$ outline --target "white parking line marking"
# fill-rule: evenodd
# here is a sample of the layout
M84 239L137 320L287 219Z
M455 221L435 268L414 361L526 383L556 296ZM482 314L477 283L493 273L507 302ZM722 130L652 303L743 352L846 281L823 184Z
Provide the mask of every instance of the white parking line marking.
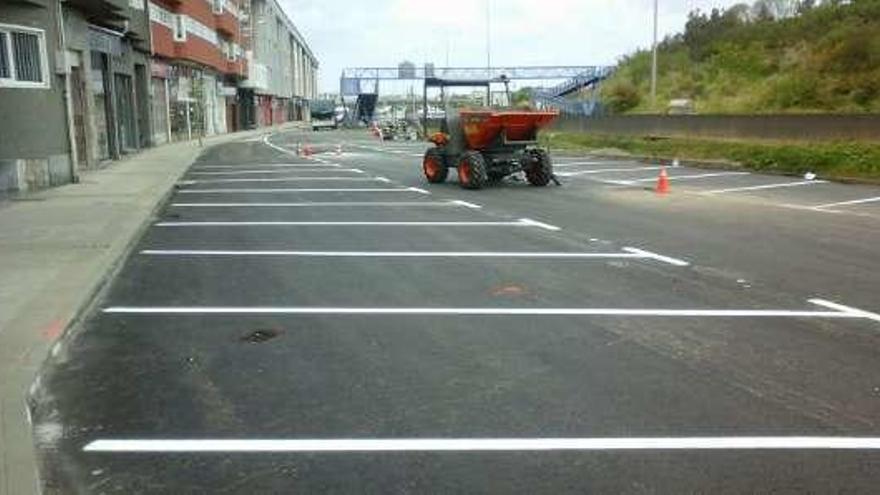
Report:
M239 178L217 179L206 179L184 180L177 182L178 185L213 184L226 183L254 183L277 182L325 181L340 181L363 182L374 182L378 179L372 178L355 176L347 177L340 177L336 176L326 177L310 177L295 177L273 178Z
M172 203L171 207L213 207L217 208L230 207L242 208L253 207L358 207L373 206L380 207L399 206L418 207L422 206L433 207L442 207L461 206L471 208L471 206L464 205L457 201L442 201L436 202L428 201L396 202L366 201L364 202L289 202L267 203Z
M212 169L241 169L245 167L278 168L310 168L319 170L323 170L329 168L341 167L341 165L328 163L324 164L317 164L313 163L303 164L269 164L247 163L248 164L236 165L199 165L193 168L193 170Z
M207 176L231 176L248 175L271 174L287 174L295 172L333 173L348 172L363 174L363 170L352 168L328 168L321 169L305 170L299 169L294 171L288 170L251 170L235 171L213 172L189 172L190 175Z
M288 193L317 192L344 192L348 193L391 192L399 193L404 192L418 192L424 194L421 190L414 191L415 188L280 188L258 189L236 188L238 189L181 189L176 192L183 194L213 194L218 193L227 194L246 193L251 194Z
M504 451L555 451L564 450L595 451L633 450L880 450L880 437L788 436L774 436L730 437L635 437L613 438L415 438L393 439L190 439L101 439L92 441L83 447L84 452L127 453L180 453L239 452L243 453L286 452L419 452Z
M231 250L142 250L139 254L155 256L237 256L272 257L276 256L287 257L339 257L394 258L505 258L528 259L654 259L649 254L635 253L579 253L557 252L477 252L473 251L457 252L411 252L349 251L253 251Z
M482 209L482 206L477 204L461 200L453 200L452 203L467 207L467 208L476 209Z
M390 227L405 226L459 227L535 227L553 230L551 226L526 219L521 219L517 221L502 221L498 222L486 221L473 222L461 221L389 221L385 222L379 221L255 221L214 221L192 222L159 222L154 225L157 227L216 227L221 226L225 227L248 226L386 226Z
M620 168L597 169L572 172L560 172L555 175L561 176L574 176L607 173L624 172L641 171L658 170L664 167L656 166L650 166L646 167ZM557 165L553 164L555 168Z
M855 315L875 321L880 322L880 314L867 311L843 305L822 299L816 298L808 300L812 303L821 306Z
M429 195L431 194L431 192L421 188L413 187L409 187L408 190L422 194Z
M748 172L719 172L717 173L710 173L690 175L670 175L668 180L683 180L698 179L718 177L733 176L752 175ZM650 178L632 180L632 182L654 182L658 179L655 176Z
M576 161L570 162L560 161L556 161L552 164L555 166L563 166L561 167L570 166L597 165L602 165L610 163L614 163L615 162L603 161Z
M391 183L393 182L389 179L385 177L378 176L373 178L375 179L373 180L385 183Z
M293 151L274 144L269 141L270 134L268 134L263 138L262 142L268 146L282 153L294 156L299 156Z
M814 206L811 208L817 209L821 209L842 206L855 205L876 202L880 202L880 196L877 197L867 198L855 200L838 202L834 203L830 203L819 205Z
M742 317L763 318L773 317L782 318L875 319L875 314L852 308L846 307L846 311L772 310L730 309L665 309L661 308L647 309L613 308L447 308L438 307L412 308L393 307L389 308L373 307L212 307L145 307L117 306L104 308L102 312L110 314L164 314L168 315L237 314L247 315L254 314L315 314L326 315L330 314L353 315L425 315L448 316L599 316L616 317L621 316L644 317L711 317L734 318ZM811 303L825 305L826 301L810 299Z
M623 250L631 253L640 255L645 257L677 266L690 266L689 262L679 259L661 255L648 251L632 247L623 247Z
M560 231L561 228L553 225L542 222L537 221L529 218L521 218L519 221L520 223L537 227L552 231Z
M703 192L702 194L716 194L734 192L760 190L777 188L792 187L808 185L828 183L824 180L811 180L809 181L802 181L785 183L743 187L720 189L712 190Z

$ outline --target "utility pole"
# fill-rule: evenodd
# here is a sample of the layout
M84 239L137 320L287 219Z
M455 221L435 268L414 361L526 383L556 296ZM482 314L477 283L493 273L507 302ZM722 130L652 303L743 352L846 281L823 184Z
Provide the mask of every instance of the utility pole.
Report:
M652 62L651 85L651 103L652 107L656 107L657 93L657 75L658 53L658 46L657 42L658 32L658 0L654 0L653 34L653 47Z

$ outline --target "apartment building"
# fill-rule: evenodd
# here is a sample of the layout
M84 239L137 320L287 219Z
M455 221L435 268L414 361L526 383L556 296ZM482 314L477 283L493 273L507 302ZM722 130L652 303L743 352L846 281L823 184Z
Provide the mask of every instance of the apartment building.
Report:
M153 97L154 142L160 144L170 139L175 140L191 139L196 135L208 136L236 130L242 128L236 87L247 73L247 61L245 57L245 40L242 35L241 24L247 16L248 0L148 0L154 58L151 68L151 86Z
M0 192L33 190L77 181L79 172L150 146L309 118L309 102L315 97L318 62L301 35L275 0L0 0L0 117Z
M7 118L0 122L0 190L29 190L77 181L78 171L97 166L101 161L116 158L149 145L150 125L148 114L147 72L150 59L146 12L143 0L19 0L0 4L0 114Z
M310 120L309 103L316 98L318 61L306 42L293 23L275 0L250 0L250 13L243 27L249 36L248 65L247 78L239 84L239 99L242 103L245 125L250 128L298 120Z

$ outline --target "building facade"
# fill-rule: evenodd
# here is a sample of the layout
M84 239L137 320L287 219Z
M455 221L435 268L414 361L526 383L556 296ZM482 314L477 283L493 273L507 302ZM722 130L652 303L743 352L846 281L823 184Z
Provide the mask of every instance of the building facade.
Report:
M236 87L246 74L248 64L245 58L245 43L240 26L246 15L246 2L242 0L149 0L149 10L154 57L151 74L151 87L155 104L153 110L155 125L154 143L160 144L168 140L186 140L198 135L207 136L238 130L242 127Z
M17 117L0 120L0 192L32 190L77 181L78 173L149 146L309 118L308 104L314 97L318 63L306 42L274 0L4 0L0 2L0 115Z
M239 99L242 103L245 127L252 128L298 120L310 120L309 103L316 98L318 62L305 40L275 0L250 0L249 14L243 27L250 40L247 56L249 62L247 77L239 86Z
M148 145L149 121L140 110L148 105L146 78L150 57L146 15L143 2L131 0L66 0L19 0L0 4L0 115L21 117L0 122L0 190L30 190L76 181L80 170L96 167L103 160L114 159Z

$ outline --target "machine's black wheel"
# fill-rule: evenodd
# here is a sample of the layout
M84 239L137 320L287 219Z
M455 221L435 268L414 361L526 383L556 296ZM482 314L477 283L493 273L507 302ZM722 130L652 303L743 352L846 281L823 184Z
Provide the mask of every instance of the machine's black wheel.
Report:
M528 150L526 159L530 162L525 168L526 178L530 185L542 187L549 184L553 177L553 169L550 157L546 150L540 149Z
M440 148L429 148L425 153L423 160L423 171L426 178L430 183L442 183L447 179L448 175L449 169L446 163L445 157Z
M484 187L488 181L487 167L483 156L477 151L467 151L461 155L457 167L459 182L461 186L466 189L480 189Z

